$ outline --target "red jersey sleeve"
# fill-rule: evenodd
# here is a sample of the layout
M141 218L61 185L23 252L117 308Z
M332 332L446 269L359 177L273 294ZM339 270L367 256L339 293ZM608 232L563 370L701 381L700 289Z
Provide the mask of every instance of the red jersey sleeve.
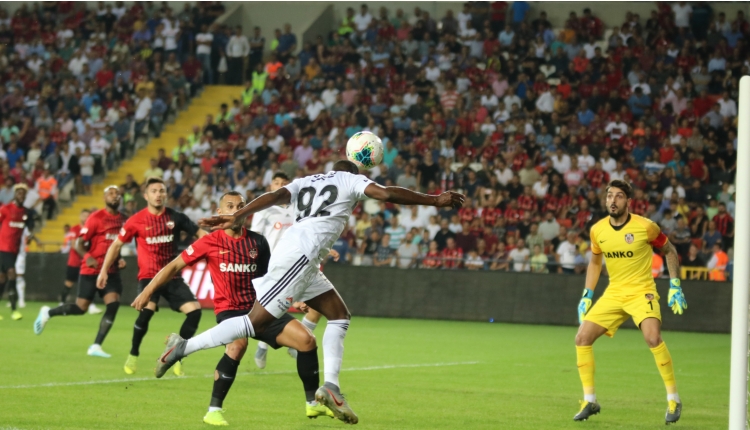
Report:
M128 219L120 230L118 238L122 243L127 243L131 242L137 231L136 221L134 220L135 216Z
M196 241L181 253L181 256L183 260L187 265L191 265L200 260L206 257L211 246L211 243L213 239L213 235L209 234L204 236Z
M6 205L0 205L0 222L2 222L2 221L6 215L6 213L8 206Z
M80 237L85 241L90 241L95 235L98 229L99 223L98 217L90 216L87 220L84 226L80 232Z

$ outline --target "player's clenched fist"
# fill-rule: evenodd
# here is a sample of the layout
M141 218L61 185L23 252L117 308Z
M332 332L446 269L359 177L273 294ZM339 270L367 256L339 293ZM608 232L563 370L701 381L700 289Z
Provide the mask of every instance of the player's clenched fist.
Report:
M465 196L459 193L451 191L447 191L440 194L437 199L436 207L447 207L460 208L463 204L465 200Z

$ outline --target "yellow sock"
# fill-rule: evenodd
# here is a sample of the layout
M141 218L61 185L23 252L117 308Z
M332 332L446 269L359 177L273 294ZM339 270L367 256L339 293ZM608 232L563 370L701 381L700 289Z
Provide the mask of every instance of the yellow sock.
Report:
M595 388L594 384L595 364L593 350L593 346L576 346L577 363L579 375L583 386L585 400L591 402L595 401Z
M655 358L656 364L664 382L668 395L673 395L677 393L676 384L671 356L664 342L654 348L650 348Z

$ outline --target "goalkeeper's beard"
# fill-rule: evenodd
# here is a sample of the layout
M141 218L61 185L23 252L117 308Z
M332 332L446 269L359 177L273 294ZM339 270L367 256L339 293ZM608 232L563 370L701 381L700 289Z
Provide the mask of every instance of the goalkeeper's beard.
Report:
M620 210L615 205L615 209L612 209L612 207L610 207L610 217L615 219L616 220L622 220L627 214L627 207L625 207Z

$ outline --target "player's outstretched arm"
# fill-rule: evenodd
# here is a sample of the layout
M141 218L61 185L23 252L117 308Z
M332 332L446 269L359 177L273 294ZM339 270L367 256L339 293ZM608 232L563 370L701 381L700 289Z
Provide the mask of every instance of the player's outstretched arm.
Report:
M275 191L263 194L249 203L244 207L236 212L232 215L223 215L200 219L197 224L202 227L208 228L212 231L231 228L248 216L252 214L276 205L288 204L291 200L291 192L283 187Z
M660 249L663 253L666 261L670 279L670 288L668 298L668 306L670 306L675 314L682 314L687 307L686 300L681 288L680 276L679 257L675 247L671 242L667 241Z
M123 244L119 239L115 239L109 247L98 276L96 285L99 290L105 288L108 277L108 273L109 269L114 262L119 259L120 251Z
M579 324L582 324L585 316L592 304L593 294L599 279L601 272L603 260L602 253L598 254L592 253L591 260L588 266L585 282L585 287L578 308Z
M181 256L179 256L166 266L160 270L157 274L134 300L131 306L140 311L147 306L153 293L174 278L175 275L187 265Z
M365 195L371 198L378 200L397 204L414 205L423 205L439 207L449 207L458 208L463 205L465 198L462 194L451 191L447 191L437 196L430 195L416 192L400 187L384 187L375 183L371 183L365 189Z

